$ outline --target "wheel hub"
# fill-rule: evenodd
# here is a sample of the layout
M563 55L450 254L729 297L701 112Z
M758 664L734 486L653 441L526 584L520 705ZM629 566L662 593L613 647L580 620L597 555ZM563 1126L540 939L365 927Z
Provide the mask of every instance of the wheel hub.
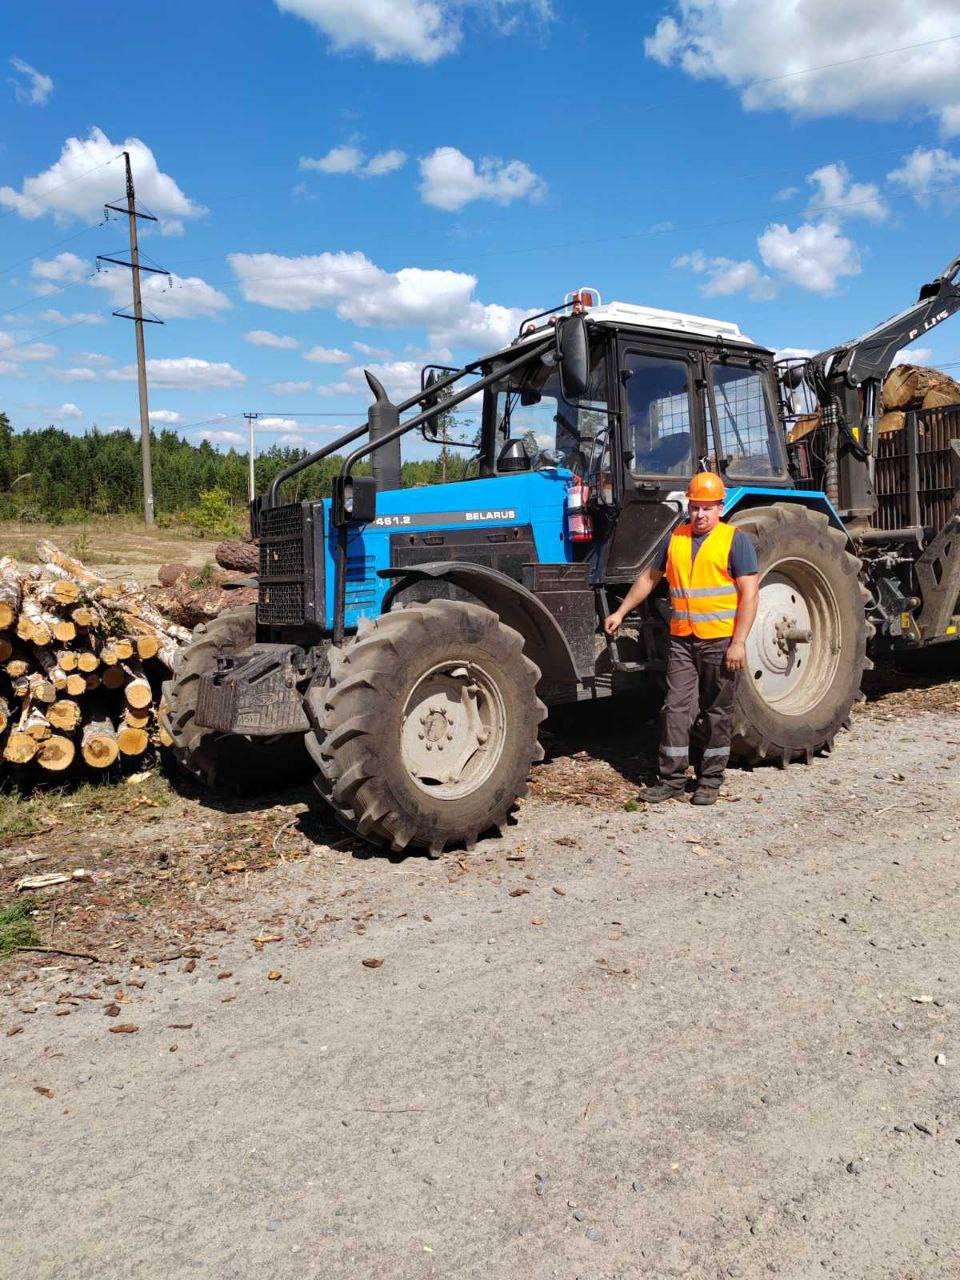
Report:
M503 747L506 719L501 696L495 682L477 664L449 662L435 667L419 678L408 696L401 722L401 749L403 762L411 778L432 796L452 800L461 799L481 786L495 766Z
M767 704L784 704L783 709L802 713L810 699L816 700L835 666L836 655L829 644L829 634L835 630L827 623L836 613L836 605L826 582L813 566L803 561L790 561L774 566L765 576L760 586L757 617L747 641L748 674L757 690Z

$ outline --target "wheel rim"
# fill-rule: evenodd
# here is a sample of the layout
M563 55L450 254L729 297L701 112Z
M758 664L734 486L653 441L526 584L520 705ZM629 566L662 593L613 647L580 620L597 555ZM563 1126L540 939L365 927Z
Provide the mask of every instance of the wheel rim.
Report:
M401 721L401 759L412 781L429 795L441 800L460 800L476 791L494 771L504 748L506 718L503 700L495 681L477 663L450 661L435 666L419 678L406 700Z
M813 564L801 559L788 559L776 563L768 569L760 585L757 617L746 644L748 678L762 700L785 714L804 715L821 701L831 683L839 662L841 630L839 609L829 582Z

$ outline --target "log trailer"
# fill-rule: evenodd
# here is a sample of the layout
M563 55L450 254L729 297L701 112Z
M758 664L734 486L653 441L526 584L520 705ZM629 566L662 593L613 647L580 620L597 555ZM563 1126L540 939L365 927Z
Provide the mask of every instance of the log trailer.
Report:
M610 698L661 686L670 603L662 588L626 621L616 640L604 636L600 623L682 517L686 482L698 469L716 470L727 480L726 518L754 536L761 566L760 604L737 697L734 751L743 761L787 764L829 749L848 718L872 653L949 646L960 624L960 524L957 514L960 408L912 416L897 442L875 445L882 381L896 351L960 309L960 258L921 291L917 304L857 340L784 366L732 323L617 302L603 304L595 290L578 289L563 305L526 320L512 345L457 369L424 368L419 392L397 405L368 372L373 399L366 423L280 473L251 511L260 546L259 603L199 627L165 690L161 715L181 765L211 784L240 785L284 774L307 747L320 798L350 831L393 852L416 846L434 855L504 825L541 751L537 731L549 705ZM399 443L414 430L437 442L444 416L474 395L481 398L475 479L402 490ZM330 499L285 501L281 492L296 474L328 455L346 452ZM805 395L817 403L819 427L789 449L785 431Z

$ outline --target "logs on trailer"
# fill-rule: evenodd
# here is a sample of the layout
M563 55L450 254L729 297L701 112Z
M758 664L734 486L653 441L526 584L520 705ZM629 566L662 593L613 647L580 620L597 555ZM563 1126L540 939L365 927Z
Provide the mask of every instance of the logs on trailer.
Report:
M152 746L167 745L156 716L160 687L191 633L168 619L132 580L109 581L44 539L36 544L40 563L23 570L9 557L0 557L0 782L5 774L63 773L73 768L101 771L140 759Z

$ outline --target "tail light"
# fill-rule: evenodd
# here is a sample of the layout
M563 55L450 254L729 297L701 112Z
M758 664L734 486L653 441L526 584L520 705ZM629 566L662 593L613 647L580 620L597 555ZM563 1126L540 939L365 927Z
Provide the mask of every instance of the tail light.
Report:
M586 509L589 496L589 486L575 475L568 490L566 500L568 531L572 542L584 542L591 541L593 537L592 520Z

